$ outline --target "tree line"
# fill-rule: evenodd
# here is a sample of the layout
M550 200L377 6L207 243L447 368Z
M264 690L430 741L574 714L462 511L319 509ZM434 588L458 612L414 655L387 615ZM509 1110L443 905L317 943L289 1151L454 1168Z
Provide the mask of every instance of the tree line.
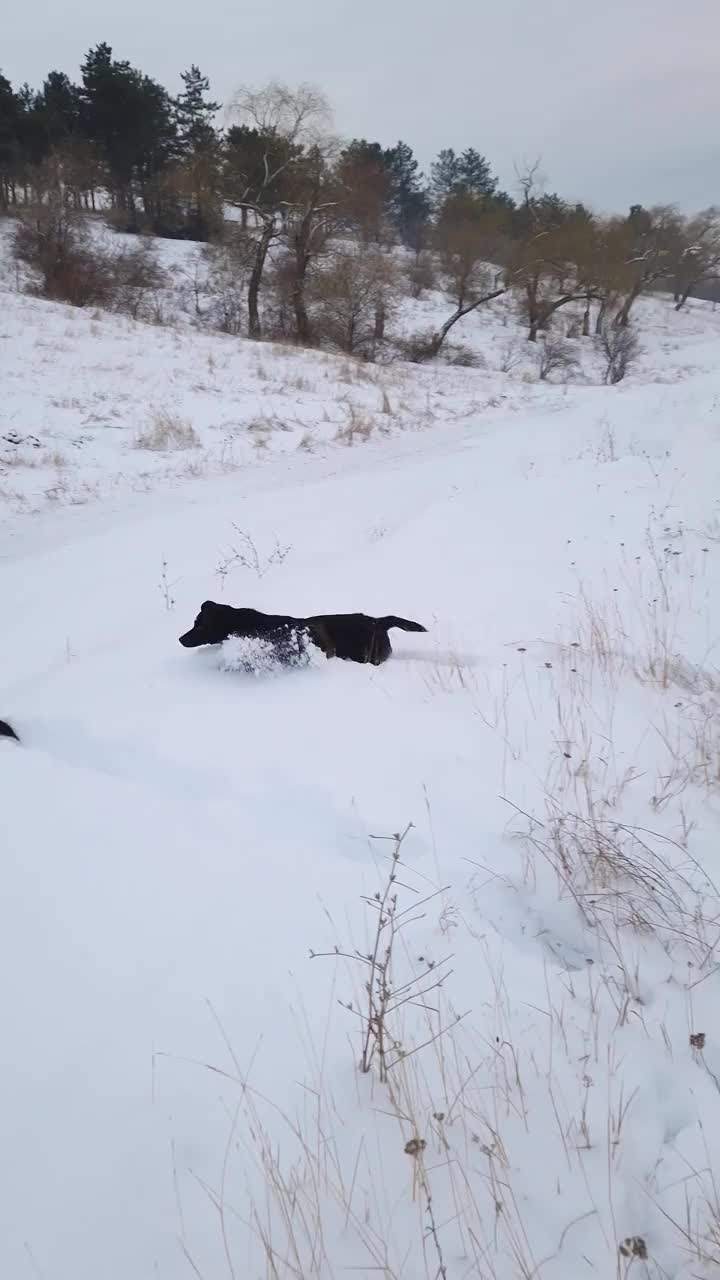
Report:
M262 300L270 278L286 335L308 346L320 340L319 303L335 344L355 351L372 341L381 341L399 279L390 246L405 247L405 285L418 298L439 271L453 305L443 324L411 345L407 354L418 361L436 356L452 329L469 313L510 291L520 299L530 341L549 329L558 311L572 303L581 306L583 336L625 329L638 296L661 283L673 289L677 306L720 274L720 217L714 207L688 218L672 207L632 207L627 214L602 219L585 206L541 189L534 169L519 174L516 199L501 189L487 159L475 148L441 150L425 178L408 142L389 147L361 138L342 143L333 135L331 110L322 92L306 84L292 90L274 82L261 89L240 89L231 103L226 128L217 127L219 104L211 99L209 81L195 64L181 76L182 89L176 96L101 43L85 55L78 85L61 71L50 71L41 89L15 88L0 74L0 207L10 214L33 210L34 225L25 228L22 252L29 263L58 272L58 245L64 246L63 281L74 274L66 259L74 244L69 215L100 211L116 229L224 244L223 271L242 281L247 334L258 339L267 327Z
M223 201L262 195L264 205L291 198L293 181L308 158L307 123L323 114L320 97L307 88L281 102L280 92L250 104L249 120L222 130L215 123L220 104L211 100L209 82L196 65L181 74L182 91L176 96L127 61L115 59L111 46L103 42L89 51L82 62L80 84L74 84L65 72L51 70L39 91L25 84L16 90L0 71L0 207L8 210L41 197L48 182L48 162L61 163L64 184L77 209L95 210L108 204L129 230L149 230L156 234L206 240L215 232ZM400 140L393 148L355 139L340 151L336 176L353 186L357 215L370 231L381 213L392 222L401 238L409 242L431 215L432 202L453 189L492 195L496 185L484 158L471 149L459 156L450 150L442 152L433 166L431 185L424 183L411 147ZM361 198L359 187L368 184Z

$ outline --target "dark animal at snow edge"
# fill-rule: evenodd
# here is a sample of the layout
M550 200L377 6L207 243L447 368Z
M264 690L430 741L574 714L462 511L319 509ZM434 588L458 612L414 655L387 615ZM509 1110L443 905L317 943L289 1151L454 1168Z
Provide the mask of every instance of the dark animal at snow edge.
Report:
M426 628L419 623L394 616L376 618L359 613L353 614L319 615L303 618L281 615L271 615L247 608L238 608L210 601L204 601L191 629L178 640L187 649L208 644L219 644L232 636L263 639L282 645L291 633L303 635L330 658L334 657L359 663L381 664L391 656L392 650L388 632L393 627L409 632L426 632Z
M303 618L280 615L268 615L252 609L239 609L207 600L202 605L191 630L179 638L181 644L188 648L221 643L232 636L266 639L282 648L292 634L304 636L330 658L334 657L359 663L382 664L392 655L388 630L395 628L408 632L425 633L427 629L421 624L391 615L377 618L362 614L319 615ZM0 720L0 737L20 741L14 729L5 720Z

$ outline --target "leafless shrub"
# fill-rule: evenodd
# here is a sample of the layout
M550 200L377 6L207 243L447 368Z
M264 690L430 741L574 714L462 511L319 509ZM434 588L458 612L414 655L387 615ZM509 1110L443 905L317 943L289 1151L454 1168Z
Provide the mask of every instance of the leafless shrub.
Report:
M437 992L443 985L446 961L435 963L422 962L420 971L397 979L395 973L400 935L407 924L418 919L417 910L442 893L441 888L420 899L413 897L407 907L401 907L398 893L402 846L413 826L409 823L404 831L389 837L374 837L388 841L391 847L389 868L383 887L364 901L375 917L369 953L345 953L338 947L328 955L342 956L362 966L364 995L360 1008L356 1010L351 1002L346 1007L359 1014L361 1033L359 1067L366 1074L376 1067L380 1081L387 1084L393 1069L405 1060L409 1047L403 1045L401 1032L396 1020L400 1011L408 1005L421 1006L431 992ZM318 954L311 951L312 959Z
M568 379L579 371L579 363L572 349L566 341L556 335L548 334L538 347L537 354L537 361L538 375L541 381L546 381L553 374L559 374Z
M296 273L295 264L291 254L285 250L278 250L265 269L264 298L262 314L263 328L263 337L271 342L291 344L296 342L296 328L293 304L293 281Z
M157 312L157 303L153 299L155 292L162 286L165 274L158 262L154 251L149 242L141 240L135 248L123 248L107 257L107 268L110 280L110 293L109 302L112 309L129 315L134 319Z
M200 440L193 426L187 420L167 409L158 409L153 412L147 427L136 436L136 447L152 451L162 452L194 448L199 446Z
M623 380L629 370L639 357L642 349L637 334L630 326L622 327L605 322L602 327L599 337L600 349L605 359L605 384L616 385Z
M436 289L438 284L434 260L432 255L429 251L425 250L420 252L408 269L407 275L411 297L416 300L420 299L424 293Z
M206 318L212 327L223 333L235 336L242 334L245 305L244 290L240 281L232 272L218 265L209 284L211 299Z
M432 359L435 353L435 333L426 331L402 338L397 341L397 346L402 358L411 363L420 364Z
M397 303L401 284L401 274L390 258L377 249L364 249L361 253L351 249L342 249L335 253L330 261L315 276L311 293L314 331L318 338L347 353L370 358L385 335L385 326Z
M91 247L85 226L59 195L54 195L48 202L20 215L15 229L12 249L15 259L31 268L36 282L30 290L43 297L81 307L89 305L107 305L112 292L112 282L106 256Z
M164 275L149 244L141 243L132 248L112 249L92 239L86 223L57 193L51 193L47 202L19 215L11 248L16 260L29 267L35 280L30 290L45 298L79 307L96 306L123 312L136 318L147 309L147 299L162 283Z
M251 535L233 523L232 527L235 534L235 542L223 556L215 570L223 585L229 573L236 568L244 568L250 570L260 581L270 569L281 564L290 553L292 547L281 545L276 537L272 550L266 553L260 551Z
M523 358L523 353L517 340L515 339L508 339L501 346L499 350L499 359L498 368L500 372L509 373L521 363Z
M222 246L208 246L203 253L206 269L205 289L209 297L209 301L205 319L210 326L224 333L236 336L243 332L245 315L247 308L247 285L252 250L249 237L240 230L230 235Z
M160 581L158 584L158 589L163 599L166 611L172 611L176 603L173 593L173 589L176 584L168 579L168 565L167 560L163 557L161 564L161 570Z
M446 363L452 366L470 368L484 368L486 363L483 355L465 344L456 343L446 349Z

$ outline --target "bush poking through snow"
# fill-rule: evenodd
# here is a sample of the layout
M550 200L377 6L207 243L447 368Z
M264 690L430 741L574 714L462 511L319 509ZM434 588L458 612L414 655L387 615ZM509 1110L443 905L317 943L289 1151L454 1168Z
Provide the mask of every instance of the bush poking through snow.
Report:
M603 325L599 338L600 349L606 361L605 376L605 385L616 385L624 379L627 373L638 358L642 349L637 335L631 327L618 327L607 322Z
M233 523L232 527L236 536L234 543L218 564L215 571L223 584L229 573L236 568L249 569L260 581L272 567L281 565L292 549L290 545L281 545L275 536L273 548L267 552L262 552L251 535Z
M434 258L429 251L423 250L416 257L407 271L407 276L411 297L418 300L427 292L436 289L438 284Z
M549 335L538 345L537 358L538 375L541 381L547 381L551 374L564 375L567 379L579 372L579 362L568 342L557 336Z

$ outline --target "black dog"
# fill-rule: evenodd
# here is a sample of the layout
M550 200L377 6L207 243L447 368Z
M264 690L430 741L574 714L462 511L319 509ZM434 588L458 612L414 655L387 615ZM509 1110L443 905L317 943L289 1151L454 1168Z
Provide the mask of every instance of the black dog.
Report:
M0 737L6 737L19 741L18 736L9 724L2 720L0 720Z
M361 614L318 615L305 618L265 614L252 609L238 608L206 600L202 605L191 630L179 638L181 645L191 648L207 644L220 644L231 636L267 638L276 641L289 632L304 633L328 658L335 657L360 663L382 664L393 653L387 630L395 628L410 632L425 632L426 628L418 623L393 616L376 618Z

